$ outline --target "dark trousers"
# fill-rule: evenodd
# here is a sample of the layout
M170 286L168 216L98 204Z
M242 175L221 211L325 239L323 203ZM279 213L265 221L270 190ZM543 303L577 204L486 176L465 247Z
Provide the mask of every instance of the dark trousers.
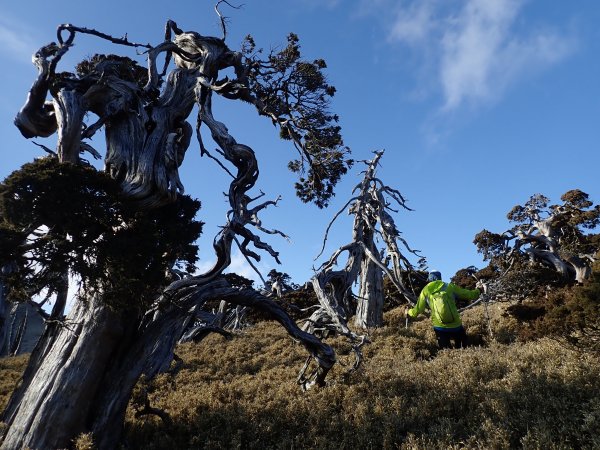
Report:
M452 330L443 330L434 329L437 339L438 345L440 349L449 348L462 348L467 347L467 336L465 331L462 325L460 328ZM451 344L453 340L454 345Z

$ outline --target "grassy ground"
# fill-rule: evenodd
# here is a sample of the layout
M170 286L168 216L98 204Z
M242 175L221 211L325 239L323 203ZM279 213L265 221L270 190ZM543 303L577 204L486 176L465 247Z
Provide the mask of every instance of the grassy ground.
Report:
M600 448L600 361L592 355L567 349L558 342L547 338L525 343L514 341L519 324L503 315L503 304L490 307L492 331L495 339L490 339L482 308L466 312L463 317L468 333L478 345L467 349L438 351L428 320L415 322L406 330L400 309L386 313L386 326L371 333L371 343L364 347L364 361L359 371L348 376L346 372L354 357L343 340L333 340L340 362L328 376L329 386L303 393L294 380L306 356L304 349L292 343L283 330L273 322L263 322L228 341L217 335L211 335L200 344L187 344L179 347L177 353L185 362L177 376L162 375L148 386L152 405L169 412L174 424L168 427L156 416L135 417L133 405L128 411L126 425L126 448L138 449L242 448L246 449L373 448L507 449ZM0 359L0 408L4 406L26 362L26 357ZM92 448L88 435L77 448Z
M28 355L19 355L21 356L6 358L0 358L0 410L3 410L8 402L11 394L18 382L24 369L28 359Z
M495 341L489 339L482 309L467 312L464 317L468 333L484 346L438 352L428 321L416 322L406 330L399 310L390 311L385 318L388 325L371 333L372 343L365 347L365 359L360 371L348 376L344 367L337 365L329 377L328 387L303 393L293 381L305 358L304 349L291 343L283 331L272 322L263 323L227 341L219 336L211 336L201 344L180 346L178 353L186 363L177 377L163 376L151 385L152 405L170 412L175 424L170 430L156 417L134 418L132 409L128 414L127 439L130 448L159 449L216 448L445 448L600 448L600 362L592 356L572 351L549 338L527 343L511 342L518 324L502 315L500 304L490 310ZM334 341L341 363L352 363L351 351L340 341Z

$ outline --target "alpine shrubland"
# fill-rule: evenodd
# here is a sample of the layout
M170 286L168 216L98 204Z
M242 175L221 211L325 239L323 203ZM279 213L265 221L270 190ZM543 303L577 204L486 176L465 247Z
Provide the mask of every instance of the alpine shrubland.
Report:
M260 220L257 214L281 198L254 203L266 194L256 194L260 163L271 156L235 139L212 105L218 97L249 103L279 128L280 136L299 152L287 167L298 176L294 186L299 199L322 208L329 204L337 184L354 164L329 101L336 91L325 75L326 61L301 57L299 38L290 32L286 46L263 54L249 35L238 52L226 45L227 21L219 10L222 0L214 6L223 32L220 38L183 30L171 19L165 24L164 42L140 44L89 28L64 23L57 28L56 41L40 47L31 58L38 72L14 123L25 138L57 136L55 150L39 144L50 156L24 166L0 185L0 301L26 301L41 310L47 325L31 357L1 360L2 448L144 448L417 448L600 447L595 432L599 419L596 304L598 276L588 280L593 247L581 233L600 224L600 212L581 190L568 191L557 205L538 193L506 216L515 225L502 234L484 230L475 238L493 276L510 267L523 268L527 258L554 266L564 284L590 281L583 287L562 286L549 293L530 289L517 305L496 304L490 314L485 305L465 314L465 324L475 346L462 351L438 351L428 320L404 327L402 307L395 305L383 316L382 266L393 263L394 285L402 292L403 272L413 273L412 266L398 251L397 239L415 256L394 225L384 193L405 209L403 195L374 178L362 184L361 202L346 204L363 216L354 226L353 243L338 250L350 254L346 274L332 270L337 252L312 284L325 312L348 300L349 310L335 313L336 328L326 328L327 343L297 325L284 310L298 314L299 303L279 303L224 273L231 263L231 250L235 243L250 265L265 253L279 263L279 253L257 233L288 237ZM195 242L203 226L195 218L200 202L186 197L179 173L195 131L187 119L197 111L195 132L200 155L214 160L230 177L227 220L214 240L216 264L204 273L188 276L198 258ZM212 302L262 310L249 316L255 324L233 333L229 340L216 333L200 343L175 345L189 325L207 328L217 323L204 307ZM83 35L147 53L147 68L122 55L93 55L73 69L58 63ZM372 255L360 278L378 289L358 289L361 299L377 299L376 320L358 322L368 337L346 327L346 316L361 317L349 294L359 269L361 253ZM106 150L102 175L80 155L103 158L92 139L101 129ZM301 384L316 387L304 393L294 381L303 360L319 366ZM388 252L380 260L371 233L379 221ZM65 317L70 277L79 281L78 299ZM218 148L211 155L202 138L209 133ZM363 364L350 374L348 370L360 348ZM523 276L512 278L512 286L523 292ZM53 311L46 315L41 307L55 296ZM285 285L284 274L272 273L276 285ZM289 335L265 318L276 318ZM352 339L328 336L331 330ZM342 294L327 300L325 291ZM413 291L402 295L411 302ZM522 274L538 277L534 270Z
M176 374L161 374L150 383L140 382L127 411L125 447L138 449L239 448L537 448L599 448L600 406L600 364L598 354L573 345L564 330L547 329L549 336L540 337L533 332L541 328L549 313L527 322L510 314L510 303L495 303L488 306L492 339L482 305L463 312L464 324L474 346L461 350L438 350L428 318L412 323L406 329L402 308L395 308L385 313L385 326L370 331L371 344L364 346L364 360L358 372L347 374L353 356L349 345L341 338L327 339L337 350L339 362L330 375L327 387L303 392L295 382L297 370L307 356L301 346L294 344L284 330L273 322L261 320L228 340L215 333L198 343L179 345L177 352L184 364ZM7 385L14 384L26 359L0 359L2 385L0 407L4 406L10 391ZM142 405L147 392L151 406L167 412L173 423L166 423L155 415L139 415ZM588 292L598 285L598 277L585 285L571 289L571 303L576 304L581 291ZM77 448L93 448L89 435L83 435L76 443Z
M213 334L200 345L186 344L179 347L178 354L185 362L177 376L163 375L149 386L152 405L170 413L174 423L170 430L156 417L135 418L135 406L129 408L127 442L131 448L159 449L168 448L580 448L599 448L600 440L595 431L600 425L600 364L596 356L569 348L559 341L548 337L527 341L519 340L520 323L506 313L504 303L489 307L495 340L489 338L482 308L470 310L464 314L465 327L476 346L461 350L438 350L428 319L405 327L400 307L386 313L386 325L371 332L372 343L364 347L365 358L358 372L347 374L353 355L342 339L335 343L341 364L336 365L326 388L302 392L294 382L297 368L305 358L301 348L294 345L283 331L270 322L262 322L229 340Z

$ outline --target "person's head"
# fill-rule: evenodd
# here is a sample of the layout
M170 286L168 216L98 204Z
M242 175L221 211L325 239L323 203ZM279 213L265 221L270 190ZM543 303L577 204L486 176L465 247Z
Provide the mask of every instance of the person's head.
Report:
M430 282L440 280L442 279L441 272L440 272L436 270L429 272L428 278L428 282Z

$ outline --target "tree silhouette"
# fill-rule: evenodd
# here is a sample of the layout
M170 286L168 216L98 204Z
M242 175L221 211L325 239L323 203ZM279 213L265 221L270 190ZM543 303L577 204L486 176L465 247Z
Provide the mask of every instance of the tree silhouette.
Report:
M326 65L320 60L308 62L301 60L298 39L291 34L287 47L260 60L249 39L243 52L231 51L225 43L226 30L224 19L222 39L183 31L172 20L167 23L165 41L157 45L136 43L87 28L61 24L57 31L58 42L45 45L33 57L39 73L14 123L26 138L57 134L56 149L43 148L52 155L17 172L2 186L2 266L15 263L19 269L5 277L13 297L26 298L43 289L60 290L67 273L81 277L79 298L65 318L56 313L32 355L20 386L14 393L2 417L7 426L2 448L65 448L80 432L92 432L98 449L116 448L132 389L143 374L147 380L170 367L176 342L206 302L221 300L230 304L255 307L279 321L294 339L302 343L317 364L312 376L304 378L304 385L321 384L336 358L331 348L298 328L281 307L248 286L232 286L223 273L230 263L232 245L236 245L250 262L266 252L278 262L278 253L257 234L284 234L264 227L258 213L278 200L254 204L261 196L250 196L259 174L255 153L249 146L238 143L212 112L213 95L249 102L281 128L282 138L291 139L301 156L289 166L301 176L296 185L300 198L325 207L335 185L350 165L335 117L326 110L333 92L322 72ZM186 118L197 108L196 135L203 155L212 158L231 175L228 220L215 239L216 264L204 274L188 276L175 264L191 265L196 260L194 241L202 225L193 219L199 203L181 196L183 188L178 172L194 133ZM145 50L148 68L142 68L125 56L97 55L81 63L74 73L58 72L56 68L79 34L88 34L115 44ZM86 166L82 153L100 157L89 139L103 127L106 143L105 176ZM201 132L206 127L219 147L214 155L204 147ZM233 68L236 79L220 78L221 70ZM90 111L99 119L89 124ZM158 60L162 54L166 59L161 69ZM144 411L154 411L147 403Z
M594 255L599 248L592 236L584 232L593 229L600 223L600 205L594 206L588 195L580 190L576 189L567 192L561 196L562 204L551 204L548 198L540 194L535 194L523 205L515 205L507 215L508 220L514 223L513 227L501 234L483 230L475 236L474 242L485 260L489 260L496 278L495 282L502 284L494 289L506 291L515 289L523 292L554 280L562 284L575 281L581 283L590 276Z

